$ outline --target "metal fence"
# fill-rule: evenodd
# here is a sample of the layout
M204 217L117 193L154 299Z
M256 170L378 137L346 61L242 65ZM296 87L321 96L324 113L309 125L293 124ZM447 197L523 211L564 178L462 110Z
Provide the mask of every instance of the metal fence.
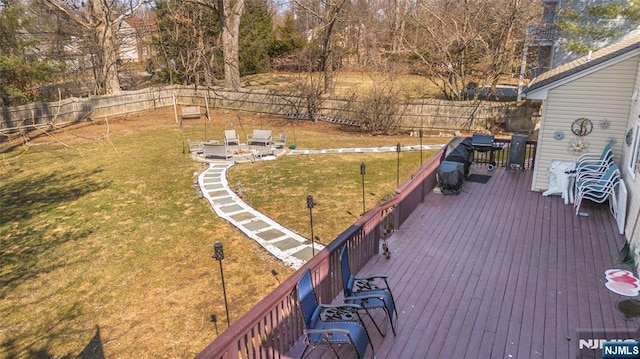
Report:
M507 139L502 139L496 138L494 142L497 145L493 152L493 162L495 162L495 167L509 167L509 156L511 144L511 140ZM535 157L537 142L532 140L527 140L526 142L524 160L521 170L529 170L534 168ZM491 162L491 154L489 151L483 152L474 151L474 163L477 165L487 166Z

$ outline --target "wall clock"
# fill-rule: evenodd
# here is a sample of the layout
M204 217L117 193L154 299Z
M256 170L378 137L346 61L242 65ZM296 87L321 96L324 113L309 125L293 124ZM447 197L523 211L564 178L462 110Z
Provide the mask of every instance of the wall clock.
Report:
M593 129L593 125L592 121L587 118L579 118L572 123L571 127L572 133L576 135L581 137L589 135L592 131Z

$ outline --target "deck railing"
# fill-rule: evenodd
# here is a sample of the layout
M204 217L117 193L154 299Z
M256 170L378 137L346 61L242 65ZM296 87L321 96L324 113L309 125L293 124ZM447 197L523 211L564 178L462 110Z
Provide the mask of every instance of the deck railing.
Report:
M494 149L494 160L497 167L507 167L509 164L510 139L495 138L494 143L498 147ZM530 140L526 141L524 161L524 169L533 169L537 143L536 141ZM490 152L480 152L474 151L474 162L481 165L487 165L490 158Z
M552 43L556 38L558 34L558 30L554 23L547 23L546 24L534 25L527 25L526 30L527 40L531 43L537 44L542 43Z
M345 244L349 249L351 270L357 272L374 256L379 253L381 238L399 227L424 198L436 185L436 171L445 152L444 147L426 162L409 180L400 185L392 199L366 212L351 226L288 278L247 313L234 323L195 357L199 359L238 358L280 358L286 355L299 340L303 333L303 321L295 292L295 287L300 276L307 268L311 270L315 288L321 303L331 303L342 291L342 285L339 258L339 252Z

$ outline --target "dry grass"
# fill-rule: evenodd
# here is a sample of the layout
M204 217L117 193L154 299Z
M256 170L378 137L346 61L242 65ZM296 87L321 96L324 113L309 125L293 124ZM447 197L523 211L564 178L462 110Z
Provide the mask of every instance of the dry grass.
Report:
M310 193L317 204L313 210L314 224L314 235L319 237L322 243L328 244L351 225L363 211L362 177L360 173L360 165L363 161L366 165L364 203L367 210L393 196L397 179L397 153L386 153L372 154L355 154L299 156L290 156L274 161L260 162L252 164L242 164L231 168L228 174L229 182L233 184L241 182L245 193L244 199L254 207L291 229L307 237L310 237L310 220L305 197ZM400 158L400 181L407 179L420 167L420 152L402 152ZM436 151L424 151L424 159L430 156Z
M377 86L384 86L391 85L395 91L405 98L440 98L442 95L440 90L431 82L426 77L415 75L408 75L404 74L400 75L363 72L340 72L336 77L335 90L335 94L339 96L349 96L353 94L364 95L369 91ZM294 84L305 83L308 79L310 75L307 73L268 73L249 76L243 79L243 87L250 89L281 89Z
M35 137L24 147L16 142L0 144L2 185L0 196L0 314L3 318L0 330L0 358L76 357L84 350L104 353L105 358L191 358L226 328L218 264L212 258L212 244L219 240L226 246L224 263L232 321L237 319L293 272L215 215L193 186L194 174L204 167L183 152L186 137L195 140L222 138L223 129L235 128L241 136L258 127L287 132L299 148L368 146L418 143L418 139L404 136L382 137L361 136L324 123L296 122L250 114L213 111L213 121L185 121L182 134L171 109L166 109L84 124ZM317 197L317 232L325 242L347 227L361 211L359 162L367 162L367 207L393 191L396 173L387 167L395 165L395 154L359 156L355 155L285 158L275 161L236 166L230 176L244 180L251 202L286 225L307 234L307 212L299 198L311 192ZM417 154L402 154L402 177L408 176L418 166ZM251 178L247 171L259 174ZM209 319L216 314L216 324Z

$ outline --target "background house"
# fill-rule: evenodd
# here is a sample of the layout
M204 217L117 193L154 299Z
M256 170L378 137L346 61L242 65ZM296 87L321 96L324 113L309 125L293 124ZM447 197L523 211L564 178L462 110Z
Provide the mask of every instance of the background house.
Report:
M640 86L640 36L634 35L586 56L549 71L534 79L526 89L527 99L543 101L532 190L543 191L549 188L549 172L553 161L574 161L583 153L600 154L607 144L611 144L614 151L614 158L622 173L624 184L628 192L624 230L625 237L634 250L637 264L640 252L640 229L637 225L640 214L640 180L638 164L638 154L640 147L640 104L637 99ZM588 134L580 136L573 133L580 124L586 125ZM578 149L580 143L584 146Z
M135 17L124 20L121 25L118 34L120 41L120 51L119 58L124 61L137 62L143 62L149 59L153 56L152 47L152 36L157 30L155 19Z
M541 0L543 7L542 18L538 24L532 24L527 27L527 33L524 51L534 56L529 60L531 64L528 74L532 78L582 56L566 48L563 44L567 39L557 26L558 22L562 20L561 12L566 11L584 14L589 12L588 8L611 5L611 1L603 0ZM591 39L587 36L581 36L581 41L587 46L594 48L600 48L617 41L636 27L634 23L621 18L608 19L602 18L597 20L575 19L578 25L584 28L596 26L614 30L608 35L613 37L598 39L598 35Z

